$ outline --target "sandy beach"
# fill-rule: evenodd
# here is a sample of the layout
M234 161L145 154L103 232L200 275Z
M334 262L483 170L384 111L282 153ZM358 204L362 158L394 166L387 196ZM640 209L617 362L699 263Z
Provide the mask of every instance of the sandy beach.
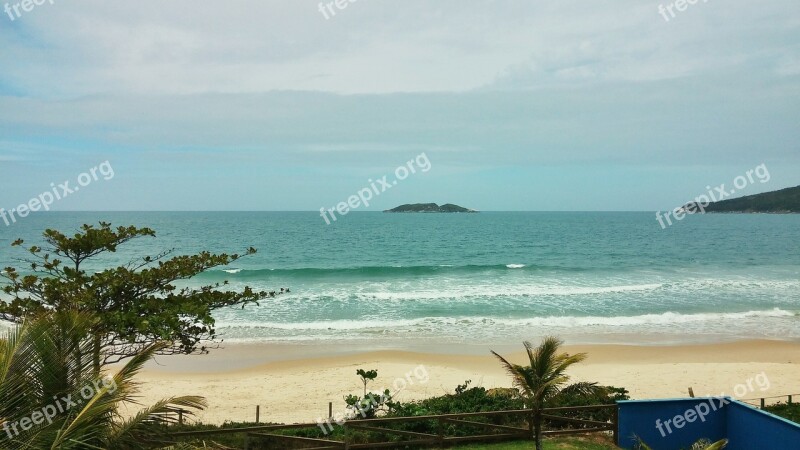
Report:
M345 411L343 397L350 393L357 394L363 390L355 369L378 369L379 377L369 388L375 391L382 388L391 389L399 400L418 399L452 392L458 384L471 379L473 386L494 387L510 387L510 381L489 351L481 352L479 346L473 346L467 354L436 352L425 353L388 350L365 352L353 352L339 347L260 345L228 345L203 356L161 357L147 366L139 379L142 383L142 402L148 404L165 397L180 395L204 395L210 406L196 417L203 422L254 421L256 405L261 406L261 421L289 423L310 422L327 415L328 402L333 402L334 413ZM602 384L627 388L635 399L685 397L690 386L698 396L723 394L746 399L800 393L800 343L781 341L743 341L731 343L678 346L587 345L565 346L567 353L588 352L588 361L573 367L571 373L575 380L596 381ZM526 359L520 350L498 349L512 361L524 363Z

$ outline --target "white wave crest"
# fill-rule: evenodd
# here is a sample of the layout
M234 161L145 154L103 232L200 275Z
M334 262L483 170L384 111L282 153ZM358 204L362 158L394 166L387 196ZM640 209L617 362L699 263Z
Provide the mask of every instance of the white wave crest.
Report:
M647 325L670 325L707 322L736 322L744 319L765 318L788 318L797 317L794 312L776 308L769 310L759 310L730 313L704 313L686 314L670 312L632 316L554 316L530 318L510 319L486 317L428 317L412 319L400 319L390 320L372 319L319 321L302 323L254 322L217 322L218 329L268 329L301 331L306 330L320 330L343 331L357 330L366 331L400 329L439 330L444 326L473 327L495 327L499 326L514 327L577 328L591 326L616 327L625 327Z

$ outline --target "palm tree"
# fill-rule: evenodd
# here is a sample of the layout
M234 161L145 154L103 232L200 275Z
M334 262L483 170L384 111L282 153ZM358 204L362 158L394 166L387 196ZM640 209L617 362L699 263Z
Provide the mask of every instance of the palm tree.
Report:
M129 418L125 418L121 413L121 406L135 404L138 385L133 379L149 359L166 345L158 343L149 346L130 360L112 376L104 373L105 378L98 379L92 360L93 341L90 334L95 319L83 313L67 312L53 312L28 322L9 331L0 340L0 448L12 450L23 449L77 450L90 449L114 449L127 450L157 448L165 446L158 443L160 428L152 424L154 418L163 416L175 408L200 409L205 408L205 399L196 396L174 397L160 401Z
M556 337L545 337L539 346L535 347L528 341L523 342L530 364L526 366L511 363L496 352L491 351L500 361L512 378L514 387L518 388L527 405L531 410L531 417L529 423L531 434L535 441L536 450L542 450L541 433L543 417L543 410L547 403L555 400L562 395L577 394L586 396L600 394L605 390L594 383L582 382L568 385L570 378L566 373L567 368L582 361L588 356L584 353L570 355L563 353L557 353L564 342Z

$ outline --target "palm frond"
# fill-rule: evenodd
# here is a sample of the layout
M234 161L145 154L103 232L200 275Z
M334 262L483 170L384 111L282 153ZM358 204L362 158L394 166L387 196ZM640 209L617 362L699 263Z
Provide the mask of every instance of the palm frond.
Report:
M164 344L157 343L149 346L139 354L129 360L121 370L111 378L111 383L107 383L104 387L95 393L78 413L63 427L56 440L56 444L64 444L70 440L80 440L98 436L97 429L102 430L111 425L119 404L123 402L135 403L135 395L138 390L138 384L133 381L133 377L139 372L144 364L159 350L164 348ZM106 427L98 427L102 423Z
M526 341L524 344L532 367L540 378L545 379L553 370L553 366L556 359L557 353L561 345L563 345L563 341L553 336L548 336L544 338L539 346L535 348L532 347L531 343Z
M516 364L510 362L502 356L495 352L491 351L492 354L499 359L506 371L512 377L512 385L520 390L523 396L531 397L534 393L529 389L533 384L532 373L523 366Z
M635 450L652 450L652 448L647 445L639 436L635 435L633 435L633 439L635 440Z
M2 383L6 378L10 370L14 355L16 354L22 341L21 338L23 334L27 331L27 327L24 325L15 325L4 333L3 337L0 341L0 383Z
M144 438L153 427L148 428L148 421L156 413L160 414L178 408L189 410L205 408L205 400L200 397L177 397L164 400L136 415L134 419L122 420L118 411L122 403L135 403L138 386L134 378L153 355L167 345L162 343L152 344L130 360L110 378L99 379L93 359L93 327L97 320L89 314L65 311L48 313L13 329L0 338L0 426L5 422L15 422L47 407L53 408L58 404L58 412L46 422L18 434L0 433L0 449L9 450L50 449L54 450L117 449L137 449L146 447L137 442L137 437ZM67 407L61 400L70 396L74 403ZM106 444L113 441L120 444Z
M728 439L723 439L713 443L706 448L706 450L720 450L725 448L728 444Z
M560 393L566 395L591 396L606 394L607 390L604 386L600 386L597 382L577 382L564 387L560 391Z
M207 405L205 398L198 396L184 396L163 399L151 406L142 410L134 416L120 423L114 425L105 442L108 448L129 448L137 442L152 441L160 436L160 429L152 427L152 422L155 418L161 421L169 420L169 414L174 413L176 409L184 409L184 416L189 416L193 414L192 410L203 410Z
M529 364L528 366L522 366L512 363L494 351L490 352L501 361L501 363L512 378L514 387L518 387L525 398L535 407L541 408L550 399L559 395L565 388L568 393L572 392L580 394L593 395L600 392L594 383L577 383L571 386L563 387L571 381L566 372L569 367L586 359L587 355L583 353L571 355L564 353L559 353L559 349L563 345L563 341L556 337L548 336L537 347L528 341L523 342Z

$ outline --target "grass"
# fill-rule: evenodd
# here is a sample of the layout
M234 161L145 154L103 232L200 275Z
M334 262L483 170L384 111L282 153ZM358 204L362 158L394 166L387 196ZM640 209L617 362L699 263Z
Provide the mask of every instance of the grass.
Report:
M606 436L593 436L590 437L546 439L542 441L544 450L619 450ZM530 450L535 448L533 441L519 441L515 442L492 444L476 444L454 447L453 448L459 450Z

